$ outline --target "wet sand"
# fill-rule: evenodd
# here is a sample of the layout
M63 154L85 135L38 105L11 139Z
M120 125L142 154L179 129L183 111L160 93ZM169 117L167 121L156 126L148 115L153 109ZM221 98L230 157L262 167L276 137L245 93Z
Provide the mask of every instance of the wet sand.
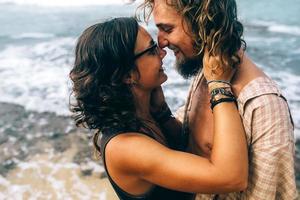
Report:
M21 106L10 104L0 103L0 190L0 199L59 199L89 199L112 200L118 199L115 194L106 176L101 160L93 159L93 147L91 143L92 132L83 129L79 129L75 127L70 117L58 116L53 113L39 113L27 111Z
M90 170L94 167L82 166L73 163L71 159L77 151L72 148L61 154L55 155L42 154L33 156L33 157L25 162L18 163L18 166L7 174L5 183L0 185L0 200L2 195L3 199L75 199L90 199L113 200L118 200L108 180L103 173L103 168L96 170L94 168L93 172L87 175L82 172Z

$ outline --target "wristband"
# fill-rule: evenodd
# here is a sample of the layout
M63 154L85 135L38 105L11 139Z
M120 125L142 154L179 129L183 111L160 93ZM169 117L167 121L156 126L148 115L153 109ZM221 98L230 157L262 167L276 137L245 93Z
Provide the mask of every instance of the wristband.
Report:
M235 102L233 103L237 104L236 99L233 97L225 97L227 98L222 98L218 100L214 101L212 100L210 101L211 105L211 109L212 111L214 107L220 103L225 102Z

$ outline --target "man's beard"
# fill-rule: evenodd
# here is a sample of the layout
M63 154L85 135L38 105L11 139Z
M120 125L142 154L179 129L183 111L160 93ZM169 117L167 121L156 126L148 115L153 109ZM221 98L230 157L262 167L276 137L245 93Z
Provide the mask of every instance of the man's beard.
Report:
M201 54L191 58L184 58L180 60L176 59L175 67L177 71L184 79L188 79L194 76L202 69L203 65L203 54Z

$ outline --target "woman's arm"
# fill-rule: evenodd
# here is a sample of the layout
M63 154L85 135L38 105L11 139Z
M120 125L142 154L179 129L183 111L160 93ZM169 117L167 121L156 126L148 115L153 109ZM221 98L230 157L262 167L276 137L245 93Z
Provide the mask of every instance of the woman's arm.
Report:
M221 133L217 131L214 141L216 144L212 153L212 159L210 160L193 154L172 150L164 146L152 139L144 135L137 133L132 133L122 134L115 137L107 144L106 151L106 163L109 169L129 176L133 176L153 184L176 190L194 193L219 193L245 190L247 183L247 163L247 155L245 145L240 145L241 141L245 142L243 133L239 132L237 127L236 130L229 133ZM112 172L110 175L116 180ZM224 139L226 141L218 141Z
M136 133L122 134L117 136L110 141L106 148L106 154L108 168L116 168L121 173L137 177L142 180L168 188L186 192L199 193L223 193L243 190L247 187L248 169L248 161L246 139L244 130L241 119L236 106L234 102L223 102L216 105L213 109L214 133L212 153L210 159L208 159L195 155L183 152L172 150L164 146L152 139L144 135ZM210 66L215 66L217 58L209 57L205 57L204 62L204 74L207 80L228 80L232 76L232 72L230 68L223 68L223 73L212 73Z
M106 162L109 169L117 167L119 173L133 176L145 181L168 188L176 190L194 193L224 193L244 190L247 186L248 170L248 162L245 133L235 103L219 103L214 109L214 143L211 158L207 159L193 154L172 150L164 146L152 139L144 135L138 133L122 134L112 139L108 144L106 148Z

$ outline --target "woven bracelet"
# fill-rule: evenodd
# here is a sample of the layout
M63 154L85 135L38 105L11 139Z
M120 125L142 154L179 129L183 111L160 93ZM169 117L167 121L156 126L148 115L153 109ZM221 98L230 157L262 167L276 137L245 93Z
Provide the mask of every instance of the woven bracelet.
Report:
M232 85L229 81L219 80L211 80L206 82L208 83L206 84L215 83L213 82L218 83L222 83L227 84L231 86Z

